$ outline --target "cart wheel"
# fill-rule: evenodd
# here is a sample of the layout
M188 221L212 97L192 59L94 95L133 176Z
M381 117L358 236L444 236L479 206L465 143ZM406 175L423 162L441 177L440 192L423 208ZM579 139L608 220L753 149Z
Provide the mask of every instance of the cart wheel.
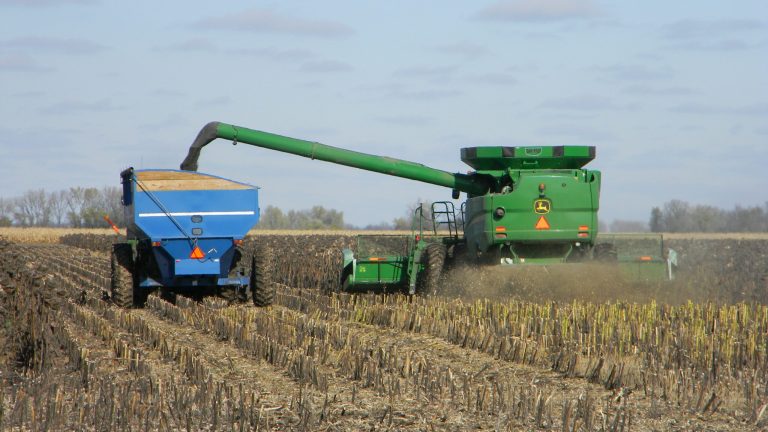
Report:
M252 298L254 305L258 307L263 307L271 305L274 300L275 290L275 286L272 280L271 267L273 256L271 248L265 245L256 248L251 263L250 283Z
M110 299L116 305L123 308L128 308L134 305L134 284L132 272L133 264L133 255L131 245L126 243L118 243L113 245L111 257L111 282Z

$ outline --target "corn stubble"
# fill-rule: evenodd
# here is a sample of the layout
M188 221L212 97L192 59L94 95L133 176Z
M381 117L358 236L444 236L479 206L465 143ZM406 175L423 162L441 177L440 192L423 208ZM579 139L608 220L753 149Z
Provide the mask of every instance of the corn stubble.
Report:
M0 414L0 429L65 430L464 430L468 429L589 431L710 429L715 430L759 430L768 426L768 307L760 303L689 302L668 292L669 286L621 285L609 270L587 269L580 279L571 274L532 274L459 270L444 285L445 297L333 293L338 278L339 249L352 243L352 236L268 234L249 238L247 249L261 241L278 248L280 259L274 270L278 284L274 307L264 308L233 304L216 297L198 302L179 296L174 304L152 295L144 309L120 310L100 298L109 281L109 247L112 236L75 234L63 237L64 245L28 245L6 241L1 244L0 280L5 327L2 337L8 345Z

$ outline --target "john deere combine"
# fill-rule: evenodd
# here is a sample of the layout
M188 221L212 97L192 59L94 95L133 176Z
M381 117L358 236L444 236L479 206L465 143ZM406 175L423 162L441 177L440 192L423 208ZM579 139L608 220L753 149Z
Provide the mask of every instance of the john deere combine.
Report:
M437 202L432 207L431 235L425 236L422 224L401 246L389 251L364 251L358 244L358 257L350 251L344 251L343 286L349 289L370 286L393 286L405 288L411 293L435 291L445 263L518 265L567 263L593 260L624 261L650 266L659 265L661 256L646 260L617 253L613 243L596 243L601 173L583 167L595 158L595 148L591 146L515 147L471 147L461 149L461 160L475 170L467 174L447 172L413 162L362 153L213 121L201 129L180 169L195 171L202 147L219 138L348 166L452 188L452 198L457 200L463 191L468 196L457 215L452 202Z

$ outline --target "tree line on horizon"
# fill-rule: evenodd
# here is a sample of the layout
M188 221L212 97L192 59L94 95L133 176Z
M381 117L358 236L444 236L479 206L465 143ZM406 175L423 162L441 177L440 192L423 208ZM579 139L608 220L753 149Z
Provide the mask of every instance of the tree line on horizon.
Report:
M48 193L43 189L29 190L17 197L7 198L0 197L0 226L96 228L108 226L104 218L106 214L116 224L121 227L125 225L125 220L121 200L122 190L118 187L105 187L100 189L91 187L73 187Z
M768 232L768 201L762 206L743 207L735 206L732 210L728 210L709 205L691 204L685 201L675 199L667 202L660 207L654 207L651 211L650 219L648 225L651 232Z
M121 201L122 190L118 187L95 188L91 187L74 187L48 193L43 189L30 190L17 197L7 198L0 197L0 226L41 227L103 228L108 226L104 218L106 214L119 227L124 227L126 222ZM617 232L768 232L768 202L763 206L744 207L738 206L728 210L708 205L699 205L680 200L671 200L658 207L652 207L649 222L630 220L615 220L608 225L601 223L600 230ZM394 218L391 222L384 221L359 227L346 223L342 211L316 206L308 209L284 211L274 206L268 206L262 211L257 229L288 229L321 230L359 229L370 230L411 230L414 210L421 204L417 201L408 205L403 216ZM426 202L423 206L425 220L431 220L429 213L430 204Z

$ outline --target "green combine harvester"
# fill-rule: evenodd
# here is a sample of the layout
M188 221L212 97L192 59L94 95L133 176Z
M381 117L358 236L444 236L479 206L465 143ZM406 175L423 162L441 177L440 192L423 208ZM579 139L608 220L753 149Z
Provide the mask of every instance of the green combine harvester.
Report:
M622 251L618 248L622 242L597 241L601 172L583 167L595 158L595 148L591 146L513 147L470 147L461 149L461 160L475 170L467 174L447 172L413 162L362 153L218 122L211 122L200 131L181 166L182 170L196 171L202 147L219 138L366 170L452 188L452 198L457 200L462 192L468 197L457 212L452 201L433 202L427 222L421 208L416 210L413 235L381 237L359 236L357 254L345 249L341 285L346 290L394 287L413 294L437 292L442 271L449 265L549 265L595 261L615 263L637 278L670 278L672 262L665 256L662 236L642 236L651 241L629 242L643 250Z

